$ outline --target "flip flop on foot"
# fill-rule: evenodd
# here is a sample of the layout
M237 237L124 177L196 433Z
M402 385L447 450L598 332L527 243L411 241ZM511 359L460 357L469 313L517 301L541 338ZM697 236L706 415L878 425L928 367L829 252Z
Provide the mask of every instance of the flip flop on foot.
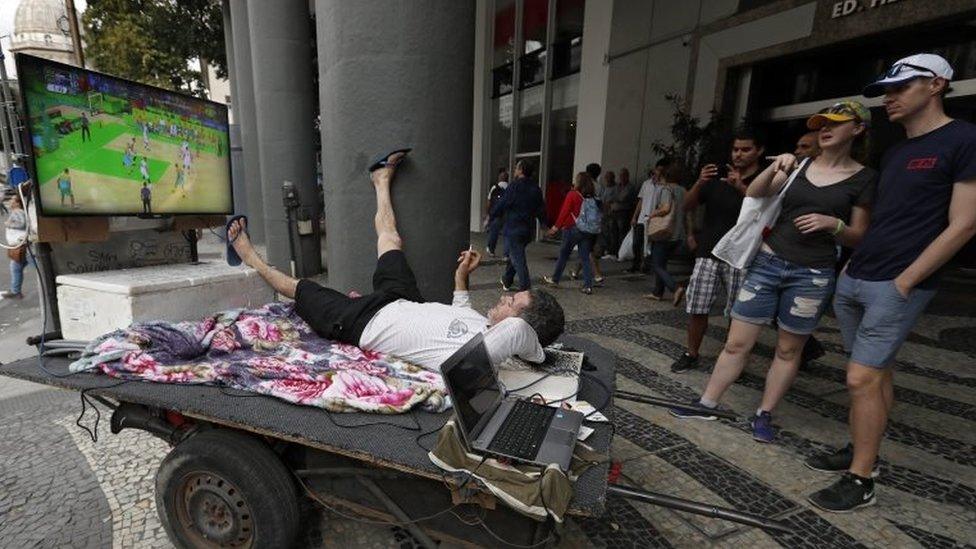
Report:
M412 148L400 148L379 156L371 164L368 169L368 172L371 173L381 168L388 167L396 167L409 152L411 152ZM396 156L395 160L392 158Z
M226 223L225 228L226 240L225 238L227 263L231 266L238 266L242 263L242 259L234 248L233 244L241 234L247 232L247 217L243 215L234 215ZM241 220L239 230L232 234L232 228L238 220Z

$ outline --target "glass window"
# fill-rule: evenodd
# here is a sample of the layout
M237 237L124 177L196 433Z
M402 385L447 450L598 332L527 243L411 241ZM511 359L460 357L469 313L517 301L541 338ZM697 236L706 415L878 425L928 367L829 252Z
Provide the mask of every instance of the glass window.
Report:
M976 35L973 31L974 20L936 26L918 25L909 30L885 34L883 39L873 36L794 56L781 58L758 64L754 68L750 105L759 109L859 94L865 85L873 81L894 61L917 52L931 52L944 56L955 69L954 80L976 79Z
M512 108L513 94L497 98L492 101L492 132L490 144L491 150L489 171L487 175L489 188L500 168L509 168L509 164L512 126Z
M547 153L547 177L544 188L547 212L551 219L555 219L564 198L572 186L577 122L578 87L579 75L574 75L553 82L550 121L550 132Z
M555 24L555 35L552 40L553 70L553 79L578 72L580 68L585 0L558 0L556 5Z
M513 90L513 63L500 66L492 70L492 98L497 97L511 93Z
M515 26L516 4L515 0L495 0L495 12L492 68L512 63L515 51Z
M548 17L548 0L523 0L523 19L522 23L523 39L524 46L523 53L527 54L545 48Z
M522 91L518 131L517 153L537 152L541 150L542 130L542 118L544 98L543 87L538 86Z
M545 77L547 50L542 49L521 57L520 68L520 88L525 89L543 83Z
M577 37L567 41L554 43L553 46L553 79L580 72L582 44L582 37Z

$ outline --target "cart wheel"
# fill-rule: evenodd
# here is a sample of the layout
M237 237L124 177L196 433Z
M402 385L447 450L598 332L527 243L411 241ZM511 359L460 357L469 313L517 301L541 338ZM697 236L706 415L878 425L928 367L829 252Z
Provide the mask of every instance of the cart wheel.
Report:
M253 549L290 547L296 537L299 517L298 498L293 478L275 453L263 442L253 437L233 430L213 429L192 436L174 448L161 463L156 476L156 500L158 513L170 539L177 547L188 548L236 547Z

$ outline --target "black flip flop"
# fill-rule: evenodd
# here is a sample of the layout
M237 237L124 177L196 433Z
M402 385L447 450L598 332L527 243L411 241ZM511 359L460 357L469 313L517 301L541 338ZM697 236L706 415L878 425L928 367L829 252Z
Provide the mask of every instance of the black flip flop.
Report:
M242 262L241 258L232 245L237 237L231 239L229 236L229 231L231 224L240 219L244 220L243 232L247 232L246 226L247 222L247 217L244 215L234 215L229 219L225 225L226 256L227 262L230 266L239 266ZM238 236L242 233L238 233Z
M399 148L401 149L396 149L380 156L376 157L373 163L368 167L368 172L371 173L381 168L391 165L387 160L393 155L397 153L404 153L405 155L412 151L412 148ZM401 157L397 164L405 158Z

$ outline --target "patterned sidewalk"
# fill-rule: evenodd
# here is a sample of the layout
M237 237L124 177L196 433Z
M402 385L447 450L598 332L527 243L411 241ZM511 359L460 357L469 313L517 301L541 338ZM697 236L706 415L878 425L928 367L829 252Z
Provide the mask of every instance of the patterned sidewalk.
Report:
M790 535L771 535L757 529L622 500L610 500L607 516L569 523L561 547L972 547L976 540L976 306L976 281L959 276L950 278L900 354L896 377L896 404L883 447L877 505L845 516L818 512L805 501L807 495L831 482L832 477L806 469L804 458L847 441L848 398L844 382L844 357L834 319L826 317L817 333L829 353L801 373L774 418L780 432L774 444L754 443L745 421L681 422L660 408L618 400L614 459L622 462L622 482L654 491L779 518L794 527ZM0 379L0 547L169 547L156 516L152 488L156 466L168 448L148 434L128 431L118 437L109 434L104 420L97 444L74 424L80 410L78 395ZM703 350L705 364L697 371L674 375L668 368L684 349L686 315L664 303L652 303L638 297L649 290L651 277L623 275L621 264L607 264L608 282L592 296L581 295L572 281L555 293L569 315L569 331L595 340L617 355L618 388L679 400L698 396L726 334L726 322L713 316ZM412 540L397 528L359 524L306 505L302 547L412 547ZM775 341L773 331L765 331L742 378L729 391L723 404L747 418L757 406ZM474 277L474 304L483 311L497 299L501 265L486 265ZM556 247L536 244L529 247L532 275L549 274ZM31 318L30 302L16 310L18 323ZM3 350L12 347L9 333L0 332Z

